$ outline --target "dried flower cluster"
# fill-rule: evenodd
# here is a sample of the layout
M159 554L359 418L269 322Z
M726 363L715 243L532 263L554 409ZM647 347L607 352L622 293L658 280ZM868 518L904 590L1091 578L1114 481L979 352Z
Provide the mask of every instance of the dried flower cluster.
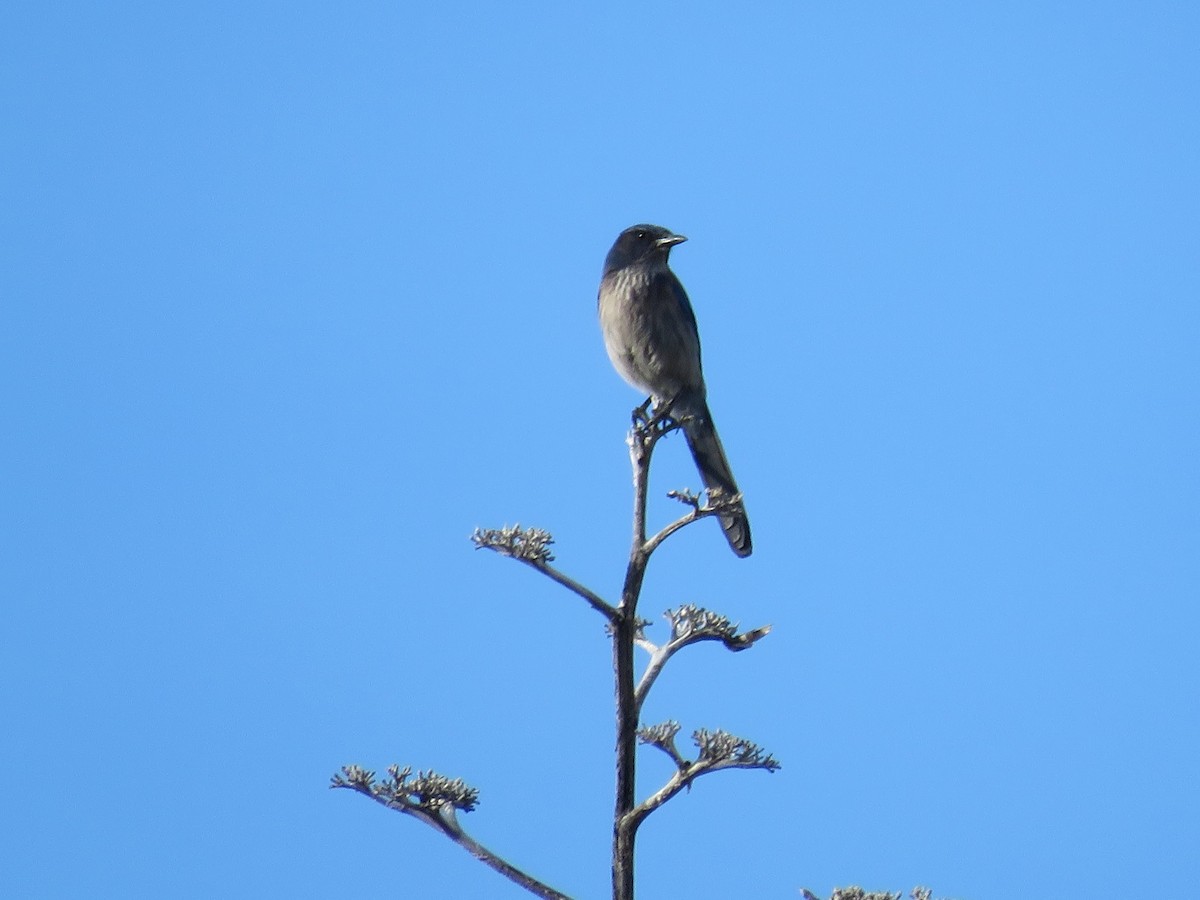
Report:
M693 739L700 751L698 762L710 762L715 767L729 766L751 768L762 768L770 772L777 770L781 767L777 760L754 743L721 730L711 731L704 729L697 729L693 734Z
M682 757L674 743L681 726L675 721L670 720L656 725L643 727L638 730L639 741L644 744L654 746L669 755L689 780L696 775L719 768L760 768L772 773L781 767L777 760L752 742L720 730L697 729L692 736L694 742L699 749L697 760L690 761Z
M478 804L478 791L459 779L450 779L433 771L421 771L413 778L411 767L389 766L387 779L376 782L374 772L353 765L343 767L341 772L332 777L330 786L336 788L349 788L368 794L385 805L436 813L448 807L464 812L471 812Z
M661 749L674 748L674 739L680 729L679 723L669 720L665 723L640 728L638 734L639 739L642 743L655 746Z
M678 639L694 635L703 635L718 639L727 639L736 636L736 626L725 616L692 604L685 604L674 610L669 610L664 614L672 624L672 640Z
M542 529L534 528L522 529L519 525L505 526L499 529L475 529L471 538L477 549L487 548L507 556L537 565L547 564L553 561L554 557L548 546L554 543L551 533Z
M856 886L845 888L836 888L828 900L903 900L901 893L879 892L867 892ZM908 895L911 900L931 900L932 893L930 889L916 886ZM820 900L818 896L804 888L801 893L805 900Z

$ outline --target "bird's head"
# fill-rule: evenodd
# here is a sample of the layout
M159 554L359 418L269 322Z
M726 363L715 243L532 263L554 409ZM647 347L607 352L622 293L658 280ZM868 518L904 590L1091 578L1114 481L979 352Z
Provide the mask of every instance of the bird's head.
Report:
M646 224L638 224L625 229L617 238L606 259L604 269L605 273L617 270L636 263L660 260L665 263L672 247L687 240L684 236L676 234L661 226Z

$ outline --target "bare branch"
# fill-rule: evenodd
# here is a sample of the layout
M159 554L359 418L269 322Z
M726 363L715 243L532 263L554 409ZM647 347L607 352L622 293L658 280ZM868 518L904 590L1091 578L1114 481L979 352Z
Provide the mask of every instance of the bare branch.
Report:
M376 781L374 772L352 765L344 767L332 777L330 787L351 789L372 799L388 808L413 816L441 832L485 864L537 896L550 900L570 900L569 896L555 890L512 865L469 836L457 821L456 811L471 812L478 804L478 791L458 778L452 780L433 771L419 773L410 781L411 767L389 766L387 780Z
M690 524L701 519L742 510L742 493L727 496L709 490L707 505L700 506L699 496L689 490L671 490L667 495L691 507L691 511L663 528L645 543L644 552L648 555L652 554L668 537Z
M610 623L617 617L618 613L616 609L589 589L575 581L550 565L530 565L564 587L582 597L594 609L602 614Z
M671 622L672 632L667 643L658 648L646 640L638 643L652 655L635 692L635 703L640 710L649 691L666 663L675 652L690 644L705 641L719 641L728 649L735 652L747 649L771 631L771 626L767 625L741 634L737 633L737 626L724 616L691 604L686 604L674 610L667 610L663 615Z
M592 591L550 565L554 558L548 547L555 542L549 532L535 528L523 529L518 525L493 529L476 529L470 537L477 549L490 549L528 565L584 599L611 623L618 614L616 609Z
M699 755L695 761L688 761L675 752L673 738L679 727L673 721L642 730L643 742L653 744L675 759L678 769L665 785L630 812L622 824L633 833L645 818L702 775L727 768L759 768L771 773L780 768L780 763L753 743L720 730L711 732L705 729L699 729L693 733L693 739L699 749Z
M674 490L668 491L667 496L680 502L698 512L701 506L699 495L688 489Z
M652 554L667 538L688 525L705 517L710 514L699 509L695 509L676 520L670 523L644 543L644 551L647 555Z

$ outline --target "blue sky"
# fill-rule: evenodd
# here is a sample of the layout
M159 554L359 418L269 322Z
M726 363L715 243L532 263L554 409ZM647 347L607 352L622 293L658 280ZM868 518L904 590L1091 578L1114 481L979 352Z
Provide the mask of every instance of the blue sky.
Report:
M963 900L1174 893L1192 881L1200 828L1199 662L1200 389L1200 12L1190 3L820 4L197 4L16 2L0 13L0 378L6 437L0 448L3 721L5 897L524 897L421 824L324 786L339 764L429 766L477 785L483 804L464 821L478 838L578 898L605 896L612 788L609 650L595 613L535 573L470 546L471 529L518 521L552 530L561 568L611 598L619 588L628 539L627 413L641 399L609 369L593 312L600 264L616 233L633 222L655 221L691 237L672 257L698 313L713 411L754 522L755 556L737 561L710 521L683 532L655 558L642 607L647 615L690 601L775 632L745 655L701 646L674 659L647 704L646 720L730 730L764 744L785 768L707 777L642 828L638 873L645 897L789 897L855 882L880 890L924 884ZM676 512L661 493L699 482L680 439L663 444L655 473L654 522ZM668 777L667 760L643 753L642 795Z

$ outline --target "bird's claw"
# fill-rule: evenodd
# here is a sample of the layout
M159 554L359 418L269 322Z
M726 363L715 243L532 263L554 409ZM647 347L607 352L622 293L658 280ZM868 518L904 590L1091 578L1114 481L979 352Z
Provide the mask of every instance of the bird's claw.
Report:
M632 412L632 423L633 431L644 439L650 437L658 438L680 427L682 422L671 415L671 410L674 404L674 400L659 403L652 406L654 398L652 397Z
M643 404L633 410L631 416L631 424L634 429L649 427L652 421L649 413L649 409L653 401L653 396L647 398Z

